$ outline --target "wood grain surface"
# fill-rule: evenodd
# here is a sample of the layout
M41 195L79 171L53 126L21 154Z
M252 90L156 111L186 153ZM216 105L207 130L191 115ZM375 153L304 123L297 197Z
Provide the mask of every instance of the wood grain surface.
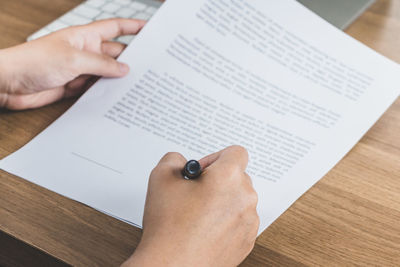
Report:
M270 227L259 237L255 249L242 266L400 266L400 100L397 100L369 132L335 168L304 195ZM112 266L120 264L133 252L142 234L139 229L105 215L88 207L4 172L0 172L0 230L9 235L72 265L81 266ZM81 2L80 0L0 0L0 49L23 42L27 36ZM378 0L364 15L348 28L347 33L396 62L400 62L400 0ZM41 109L19 112L0 111L0 158L5 157L25 144L63 113L75 100L67 100ZM8 245L0 242L0 248Z

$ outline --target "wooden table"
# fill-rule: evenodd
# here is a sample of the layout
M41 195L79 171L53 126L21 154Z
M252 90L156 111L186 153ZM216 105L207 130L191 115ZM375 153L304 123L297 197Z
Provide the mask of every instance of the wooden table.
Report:
M394 104L351 152L325 177L311 189L258 238L256 247L242 266L295 266L310 265L333 266L356 265L395 266L400 264L400 99ZM141 232L136 228L98 212L88 207L4 172L0 172L0 265L49 265L110 266L120 264L133 252L139 240ZM0 49L23 42L27 36L81 2L80 0L0 0ZM379 0L364 15L347 30L350 35L395 61L400 62L400 0ZM70 106L74 100L68 100L41 109L21 112L0 111L0 159L16 150L44 129Z

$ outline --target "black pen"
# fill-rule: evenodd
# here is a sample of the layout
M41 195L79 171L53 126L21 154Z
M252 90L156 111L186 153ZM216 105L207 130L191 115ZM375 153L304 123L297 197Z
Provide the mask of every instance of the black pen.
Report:
M194 160L189 160L185 165L183 171L182 169L182 174L186 180L187 179L190 180L198 178L201 174L202 173L202 169L200 164L198 161Z

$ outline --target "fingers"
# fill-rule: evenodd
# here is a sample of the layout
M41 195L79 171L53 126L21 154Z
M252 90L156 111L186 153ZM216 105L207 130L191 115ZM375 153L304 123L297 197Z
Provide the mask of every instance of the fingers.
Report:
M20 110L38 108L49 104L57 101L63 98L64 94L64 87L59 87L54 89L42 91L37 93L22 95L11 95L9 96L5 105L5 108L12 110Z
M247 180L251 180L249 176L245 172L247 166L248 160L248 154L246 149L240 146L231 146L219 152L210 155L200 160L199 162L203 170L212 167L219 170L224 170L228 169L237 168L243 173L243 177ZM187 161L181 154L172 152L166 154L160 161L155 169L161 171L173 171L181 176L181 172ZM248 181L249 185L251 186L251 181Z
M5 108L12 110L18 110L38 108L55 102L64 98L68 98L80 95L86 91L90 86L94 84L98 77L90 75L83 75L70 82L65 86L61 86L59 87L30 94L17 94L11 95L7 98L7 102L5 104Z
M91 75L82 75L70 82L66 86L65 98L73 97L79 95L83 93L97 81L99 77ZM114 58L117 58L123 51L126 47L126 45L118 42L111 42L107 41L102 43L101 48L101 52L107 56Z
M138 33L142 29L146 22L147 21L132 19L127 19L118 18L114 19L110 19L97 21L81 27L92 33L96 33L100 35L103 41L109 40L122 35L134 35Z
M103 42L101 47L102 51L102 53L107 55L113 58L117 58L123 51L126 47L126 45L118 42L110 42L106 41L104 42Z
M220 154L219 160L220 164L234 165L238 165L239 168L244 171L246 170L248 163L248 153L246 149L244 147L240 146L231 146L222 151L221 156Z
M230 147L205 157L199 161L199 162L203 169L210 167L212 165L237 165L241 170L245 171L247 167L248 161L248 154L246 149L240 146L230 146Z
M77 70L79 74L88 74L107 77L121 77L125 75L129 72L129 67L127 64L116 61L112 56L106 55L89 52L82 51L78 51L75 55L74 64L75 69Z
M218 159L222 152L223 151L219 151L219 152L214 153L207 156L199 160L200 165L202 169L206 169L207 168L211 165Z

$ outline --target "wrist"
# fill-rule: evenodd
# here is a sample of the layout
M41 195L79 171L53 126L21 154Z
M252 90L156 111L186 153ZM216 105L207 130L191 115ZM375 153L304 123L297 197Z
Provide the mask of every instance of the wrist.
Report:
M158 236L157 238L143 239L143 238L133 254L129 259L122 264L122 267L146 267L161 266L165 267L188 266L196 266L200 267L205 266L212 266L212 265L208 258L198 258L198 251L194 252L187 246L188 242L182 241L177 241L180 239L176 237L174 239L170 237L166 238ZM211 255L206 253L199 253L202 255Z
M156 262L155 258L152 256L151 251L146 252L146 251L140 249L139 245L135 251L131 256L131 257L124 262L121 266L122 267L137 267L160 266Z
M0 50L0 108L2 108L6 107L9 95L10 95L12 90L12 86L10 70L8 67L7 60L9 58L8 54L9 54L7 49L2 49L4 50Z
M122 267L145 267L162 266L166 267L173 266L189 266L188 264L184 264L182 260L182 255L177 255L173 249L174 245L172 242L167 243L162 240L157 240L157 242L148 242L142 239L142 240L131 257L126 261L122 265Z
M132 256L126 261L122 264L122 267L140 267L161 266L167 266L165 260L159 258L161 254L161 257L165 254L161 252L161 251L154 247L149 247L143 246L142 242L141 242L136 249Z

